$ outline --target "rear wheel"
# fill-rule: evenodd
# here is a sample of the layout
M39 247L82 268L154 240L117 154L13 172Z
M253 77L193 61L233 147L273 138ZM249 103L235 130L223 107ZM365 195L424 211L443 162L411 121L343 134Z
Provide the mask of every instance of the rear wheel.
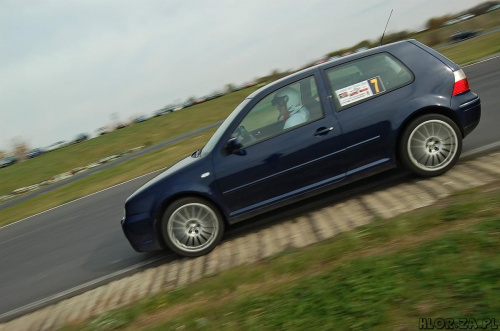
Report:
M437 114L429 114L420 117L411 122L404 132L401 139L399 149L401 160L404 165L407 169L420 176L429 177L441 175L453 167L456 163L460 155L462 147L462 137L459 129L455 122L445 116Z
M166 210L162 218L162 235L165 242L171 250L181 255L194 257L203 255L213 250L220 240L224 231L224 223L221 215L217 208L209 202L195 197L178 199L170 204Z

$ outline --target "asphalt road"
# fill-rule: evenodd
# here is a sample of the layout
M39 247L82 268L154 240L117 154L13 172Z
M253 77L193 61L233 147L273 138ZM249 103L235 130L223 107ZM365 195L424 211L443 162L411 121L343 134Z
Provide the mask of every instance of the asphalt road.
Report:
M151 174L70 203L0 229L0 320L7 318L13 312L21 313L50 302L57 295L68 296L112 279L150 263L160 263L165 259L177 258L165 253L145 254L136 253L129 245L121 231L120 222L123 211L123 203L127 196L155 174ZM500 146L500 113L497 108L500 103L500 57L492 60L469 66L464 68L472 89L481 96L483 108L482 121L478 127L464 142L463 155L469 155L486 146L494 148ZM294 214L299 214L323 204L368 190L408 179L406 174L396 171L391 171L322 196L318 199L307 201L291 209L278 211L255 220L257 224L245 222L232 228L227 236L231 237L246 231L254 231L256 226L263 226Z

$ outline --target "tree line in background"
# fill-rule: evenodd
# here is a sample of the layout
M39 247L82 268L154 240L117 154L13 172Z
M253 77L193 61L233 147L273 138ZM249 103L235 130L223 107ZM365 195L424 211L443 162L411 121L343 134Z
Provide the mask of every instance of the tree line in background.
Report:
M471 14L477 16L484 14L490 8L496 5L500 4L500 1L486 1L465 11L458 13L445 15L440 17L433 17L427 20L424 30L416 32L416 31L403 30L398 32L385 34L383 40L383 44L386 44L412 38L417 34L420 33L437 30L443 27L444 23L456 17L466 14ZM345 48L336 50L331 52L326 55L327 58L338 56L355 51L356 49L365 48L372 48L380 45L382 35L375 40L364 40L352 46ZM276 69L272 71L270 75L257 79L258 83L273 81L281 78L289 74L314 65L314 61L297 70L290 70L282 72ZM433 34L428 46L435 46L446 41L446 39L439 34Z
M8 155L12 155L16 157L19 160L23 160L26 158L26 154L28 153L30 149L27 143L20 137L16 137L11 140L12 149L12 153L8 153L4 151L0 150L0 159L2 159L8 156Z
M395 42L411 38L418 33L438 30L447 22L458 16L465 14L471 14L477 16L484 14L490 8L496 5L500 4L500 1L486 1L463 12L452 15L451 14L438 17L433 17L427 20L425 26L425 30L417 32L405 30L393 33L385 34L383 42L385 44ZM20 137L12 138L11 144L12 146L12 153L0 150L0 159L10 155L16 156L18 160L24 160L27 154L30 149L29 144ZM333 51L327 54L327 58L341 55L362 48L372 48L379 45L381 39L379 38L376 40L364 40L350 47ZM262 83L275 81L292 73L313 65L315 63L310 63L305 66L296 70L289 70L281 72L275 68L269 75L254 80L259 84ZM431 35L428 45L433 46L437 45L445 41L441 34L436 33ZM224 93L231 93L235 88L235 84L226 84ZM192 97L187 100L190 101L195 100L195 97ZM114 117L118 116L115 112Z

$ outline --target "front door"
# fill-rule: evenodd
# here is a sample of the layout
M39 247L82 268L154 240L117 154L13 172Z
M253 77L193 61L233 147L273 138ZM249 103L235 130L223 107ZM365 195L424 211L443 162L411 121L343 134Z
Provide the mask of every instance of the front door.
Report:
M214 166L220 190L233 217L262 208L320 187L339 181L345 176L346 166L341 155L344 147L341 130L331 110L326 111L318 92L315 76L311 76L276 90L265 96L251 108L231 136L238 139L242 147L239 151L230 154L214 156Z

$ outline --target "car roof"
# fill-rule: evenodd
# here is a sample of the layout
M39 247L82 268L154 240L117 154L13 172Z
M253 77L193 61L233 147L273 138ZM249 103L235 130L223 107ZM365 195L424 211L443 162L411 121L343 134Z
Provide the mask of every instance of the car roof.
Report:
M340 64L352 60L370 55L375 53L379 53L389 48L391 48L399 44L406 43L413 40L404 40L396 42L378 46L372 48L364 51L363 52L353 53L352 54L319 64L308 67L303 69L281 78L266 85L260 88L249 95L246 99L252 99L262 91L279 84L284 81L303 74L309 72L313 73L315 71L319 69L317 68L330 67L334 63Z

